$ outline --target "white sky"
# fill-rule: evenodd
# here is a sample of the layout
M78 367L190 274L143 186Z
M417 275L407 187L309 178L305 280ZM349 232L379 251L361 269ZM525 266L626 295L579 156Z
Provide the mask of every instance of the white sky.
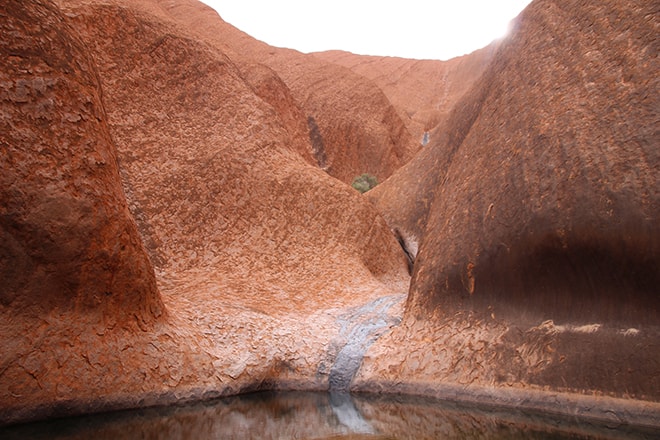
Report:
M273 46L293 48L302 52L310 52L337 49L365 55L396 56L421 59L446 59L465 54L482 47L505 34L510 20L521 12L530 0L349 0L318 1L308 0L201 0L215 9L224 20L252 36Z

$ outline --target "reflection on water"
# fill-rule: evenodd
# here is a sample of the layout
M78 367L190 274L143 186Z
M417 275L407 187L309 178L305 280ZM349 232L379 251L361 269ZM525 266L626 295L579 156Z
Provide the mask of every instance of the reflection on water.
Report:
M347 393L331 393L329 399L332 410L339 424L347 428L350 433L359 434L374 434L375 430L369 422L365 420L361 413L357 408L351 395Z
M475 408L407 396L392 397L302 392L263 392L189 405L116 412L23 425L0 429L0 438L5 439L228 439L525 439L657 438L652 432L628 427L603 426L567 419L553 419L512 410Z

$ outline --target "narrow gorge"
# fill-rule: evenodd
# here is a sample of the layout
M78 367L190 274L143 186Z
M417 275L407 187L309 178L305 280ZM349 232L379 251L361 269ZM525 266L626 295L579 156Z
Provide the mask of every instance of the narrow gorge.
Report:
M516 19L509 36L471 54L446 61L361 56L339 51L306 54L261 43L223 20L214 10L195 0L2 0L0 16L0 426L66 416L207 400L259 390L303 390L401 394L489 404L660 429L660 258L659 11L657 2L646 0L534 0ZM368 172L380 184L363 195L350 186L354 178Z

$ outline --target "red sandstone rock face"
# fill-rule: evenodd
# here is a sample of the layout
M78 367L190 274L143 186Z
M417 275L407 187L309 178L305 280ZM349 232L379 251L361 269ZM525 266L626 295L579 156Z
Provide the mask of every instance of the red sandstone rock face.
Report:
M420 347L397 361L380 359L363 371L366 378L377 371L401 371L393 380L405 382L404 376L424 380L480 384L520 383L574 390L593 390L657 400L660 383L652 372L658 366L658 287L660 260L660 202L658 139L657 12L650 2L569 2L535 1L524 11L511 38L504 42L482 77L457 105L433 145L371 194L402 236L422 239L407 306L407 325L393 334L392 346L417 340ZM414 319L434 316L424 325ZM435 349L430 352L426 340L433 340ZM405 200L417 194L418 202Z
M485 48L480 49L470 54L445 61L427 60L416 60L392 57L363 56L341 51L314 52L314 56L326 61L346 67L358 74L370 79L382 90L393 105L415 139L421 143L424 139L424 134L431 131L444 121L456 102L479 77L492 58L500 42L495 42Z
M3 7L3 54L10 55L11 68L3 68L2 147L9 153L2 156L2 274L10 283L2 292L0 392L0 422L215 396L274 383L326 389L339 352L348 341L345 331L368 314L382 320L399 314L409 279L404 255L383 219L356 191L311 164L305 122L280 79L267 67L243 60L237 64L222 50L203 41L169 15L158 2L80 2L61 2L62 13L50 2L27 1ZM16 316L29 305L39 312L38 319ZM154 274L142 245L153 262L165 312L156 291ZM140 330L122 324L138 317ZM386 311L378 302L386 296Z
M341 67L316 61L311 54L296 62L300 55L295 52L285 52L283 56L274 57L271 63L291 88L292 92L308 115L310 130L317 126L321 141L311 139L315 151L322 151L324 158L319 158L320 165L332 176L349 183L358 175L365 173L372 174L382 181L389 177L393 172L411 159L413 154L419 148L419 143L414 141L395 109L380 90L371 82Z
M259 283L259 290L276 289L279 282L286 291L308 288L311 280L304 276L291 277L290 273L310 274L327 264L342 267L356 256L365 269L377 275L397 270L397 258L375 261L372 256L382 252L398 254L395 242L381 239L387 228L351 188L334 181L318 169L308 166L292 147L290 135L274 108L254 93L252 85L242 79L247 75L218 50L180 36L167 36L167 23L140 16L141 8L118 6L87 6L76 9L74 22L93 47L92 52L98 60L111 128L117 144L127 193L150 254L157 267L167 273L212 267L214 275L222 279L235 278L247 283L255 283L257 273L268 273L269 283ZM101 34L107 30L125 35L121 43L104 39ZM379 243L376 248L366 247L364 240ZM262 68L256 65L257 75L261 74Z
M410 137L397 113L369 81L311 56L270 48L231 28L206 7L191 1L68 0L57 3L33 0L0 5L3 65L0 83L0 165L0 271L4 283L0 306L0 423L81 412L179 402L271 386L321 389L354 387L367 390L452 391L514 405L520 397L556 405L557 392L599 393L658 402L657 300L647 288L657 284L658 197L656 140L657 72L653 34L656 19L648 3L535 2L523 16L513 38L505 42L484 74L432 136L433 145L370 194L409 250L421 242L406 320L374 345L370 343L398 322L409 279L403 254L385 222L362 196L318 168L319 157L344 180L356 172L395 169ZM346 140L364 147L360 154L342 150ZM657 415L658 403L645 402L639 405ZM388 136L385 149L370 148ZM589 400L604 408L613 400Z
M371 81L341 66L323 61L313 55L305 55L296 51L271 47L245 34L219 19L210 11L201 9L196 1L182 0L166 10L173 20L193 30L197 36L214 46L230 52L238 64L251 63L255 60L273 69L285 83L298 106L305 115L312 144L312 153L318 166L333 176L347 183L351 183L354 177L366 172L376 176L381 182L410 160L419 147L419 140L414 140L403 121L384 93Z
M0 277L2 281L0 296L3 315L33 319L56 310L80 312L80 319L90 315L111 325L129 323L137 319L141 325L151 322L163 313L151 265L145 253L128 209L120 183L115 146L109 133L96 70L83 46L53 5L9 1L2 4L2 39L0 46L3 67L0 73L2 116L0 120L0 142L2 146L0 182Z
M656 59L648 56L656 47L650 7L642 2L631 2L630 7L607 1L596 5L575 3L585 14L577 14L551 2L538 2L527 10L514 37L506 43L478 85L456 111L450 131L444 154L452 156L431 206L414 292L436 292L435 298L454 293L512 295L520 301L531 291L550 295L563 290L567 296L617 299L622 291L632 291L650 300L655 297L660 241L659 229L660 201L657 172L660 161L657 151L657 96L648 93L659 83L653 72ZM639 312L650 313L651 322L657 321L657 310L644 308ZM625 303L635 303L637 298L627 298ZM532 104L535 112L524 112Z

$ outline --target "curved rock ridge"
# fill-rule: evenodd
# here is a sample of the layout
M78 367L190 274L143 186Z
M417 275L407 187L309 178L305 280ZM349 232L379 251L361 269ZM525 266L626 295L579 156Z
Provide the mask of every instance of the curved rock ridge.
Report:
M456 106L443 128L432 137L432 144L385 183L368 193L409 246L419 244L403 326L373 346L370 356L375 361L360 371L365 377L387 371L394 382L411 379L475 385L537 387L659 400L660 379L655 372L660 361L659 338L660 197L658 140L657 7L646 1L604 2L535 0L520 16L512 36L503 43L483 75ZM382 356L405 341L410 350L398 356Z
M312 154L318 166L332 176L350 184L355 177L365 173L370 173L382 181L411 159L420 146L420 141L413 138L399 114L388 98L374 82L342 66L322 60L311 54L303 54L293 50L272 47L251 37L223 21L209 9L202 8L196 0L179 0L160 6L174 21L194 31L197 36L212 45L230 53L238 65L251 64L256 61L269 67L284 81L297 105L306 117L313 149Z
M50 4L27 4L12 0L2 4L2 39L0 46L3 65L0 75L0 100L2 115L0 122L0 169L0 276L3 281L0 287L0 307L13 318L30 320L55 312L77 312L80 319L105 320L108 325L127 324L136 320L142 325L150 324L164 313L156 285L153 269L142 245L122 191L115 147L108 129L97 72L86 50L57 9Z
M328 348L341 329L337 318L349 309L407 291L409 276L404 254L384 220L359 193L311 164L305 118L295 106L282 81L267 67L253 61L236 63L218 46L210 45L164 11L162 2L68 1L29 0L2 4L2 50L10 64L2 68L2 246L1 274L9 281L2 291L0 330L0 423L213 397L263 387L281 386L327 389L329 372L319 366L333 355ZM303 137L296 131L299 121L304 129ZM25 318L20 312L35 309Z
M512 36L501 44L480 76L430 135L430 143L404 166L417 147L401 116L404 100L393 106L373 80L314 56L264 45L223 22L210 8L191 0L9 0L0 4L0 251L0 424L80 413L183 402L260 389L401 391L596 418L660 426L660 330L658 322L659 213L657 130L657 8L648 1L534 1L519 18ZM364 172L390 178L363 197L344 183ZM338 398L339 413L352 413Z
M269 282L261 285L260 290L280 284L286 291L310 288L310 278L322 278L319 274L311 275L321 267L342 271L350 259L350 277L356 277L359 273L398 277L403 257L384 222L351 188L336 181L303 161L292 144L290 135L275 109L253 92L252 84L244 80L245 74L222 51L186 37L166 33L171 23L142 15L144 11L139 4L117 2L115 6L91 4L71 9L73 20L97 60L105 95L105 105L121 163L125 189L150 255L159 272L195 272L211 266L218 277L230 277L253 283L257 273L267 273ZM126 34L121 43L102 38L103 29ZM390 254L393 258L375 259L379 252Z
M371 80L384 92L415 139L425 145L430 139L430 132L444 121L455 104L478 78L492 59L499 45L499 41L495 41L488 46L468 54L445 61L433 60L418 60L393 57L364 56L342 51L329 51L312 54L323 60L346 67Z

